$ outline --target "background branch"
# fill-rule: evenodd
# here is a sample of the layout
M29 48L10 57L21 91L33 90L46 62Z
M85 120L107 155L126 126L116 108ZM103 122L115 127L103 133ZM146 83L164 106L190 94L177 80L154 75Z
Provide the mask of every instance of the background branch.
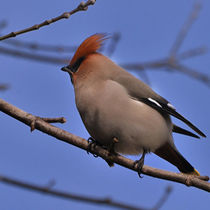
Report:
M202 6L200 1L196 1L189 16L186 21L183 25L173 45L172 46L170 53L170 56L173 57L176 55L182 44L187 35L187 34L195 21L196 20L198 16Z
M75 46L64 46L54 45L44 44L32 42L27 42L14 39L7 39L9 40L4 40L3 43L10 45L15 47L28 49L33 50L40 50L48 52L55 52L59 53L64 52L71 53L76 51L77 47Z
M41 186L22 181L4 176L0 175L0 182L22 188L46 194L53 196L59 197L65 199L71 200L99 205L113 207L120 209L135 210L149 210L148 208L144 208L131 205L121 202L114 201L113 199L107 198L96 198L88 196L80 195L72 193L62 191L58 190L54 190L49 187ZM151 210L157 210L161 208L162 206L166 201L171 192L171 188L167 187L165 191L157 203Z
M40 119L38 119L34 116L12 105L1 99L0 100L0 110L10 116L24 123L29 126L35 121L35 128L39 130L60 140L78 147L84 150L90 150L89 146L88 142L84 139L59 128L53 126L46 122ZM142 169L142 173L146 175L158 178L172 181L184 184L188 186L193 186L200 189L210 192L210 183L206 182L210 178L207 176L192 176L184 174L171 172L153 168L148 166L144 165ZM124 157L118 154L116 155L112 155L106 150L98 146L93 147L91 150L92 153L97 155L104 159L118 164L122 166L137 172L138 171L137 167L134 163L134 161Z
M81 2L76 8L69 12L65 12L61 15L51 19L43 21L42 23L38 24L36 24L28 28L25 28L25 29L10 33L0 37L0 41L13 37L16 37L18 35L29 32L31 31L40 29L40 28L50 24L58 21L62 19L67 19L72 15L80 11L86 11L90 5L94 5L96 0L89 0L85 2L87 3Z

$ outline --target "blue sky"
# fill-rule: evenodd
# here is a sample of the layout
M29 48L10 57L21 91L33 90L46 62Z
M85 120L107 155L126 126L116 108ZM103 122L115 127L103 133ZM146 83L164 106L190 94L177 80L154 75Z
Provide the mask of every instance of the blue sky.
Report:
M54 188L85 195L100 197L111 197L112 199L149 208L155 205L169 183L173 188L173 192L163 207L162 210L188 209L195 210L200 209L205 210L209 209L210 201L208 193L194 188L189 188L183 185L153 178L145 175L143 179L139 179L137 174L127 169L117 166L111 168L100 158L94 158L78 148L56 140L36 130L32 134L27 126L0 112L1 136L0 141L0 174L46 186L49 180L55 180L56 184ZM151 61L167 56L178 33L192 8L194 1L169 1L165 0L157 1L149 1L141 0L125 1L97 0L96 4L88 9L88 11L75 14L67 20L63 20L35 31L18 36L18 40L55 45L64 45L68 46L80 44L86 37L99 32L112 33L121 32L121 39L112 57L115 62L119 63ZM45 117L56 117L63 116L67 119L67 123L56 126L87 139L89 136L83 125L75 106L73 88L70 82L68 75L60 71L61 65L35 62L25 59L11 57L0 54L1 73L0 82L10 84L10 89L4 92L0 92L0 97L12 104L32 114ZM148 69L147 72L152 88L172 103L178 111L194 123L207 135L206 139L199 140L174 134L175 143L182 154L203 175L210 175L209 158L210 141L209 124L210 114L209 110L210 96L209 87L193 79L181 74L158 69L152 70ZM47 1L8 0L1 3L0 20L6 20L9 24L1 33L7 33L21 29L59 15L76 7L80 1L73 0ZM64 200L13 187L0 183L0 208L5 210L16 209L42 209L60 210L70 209L108 209L110 208ZM194 24L179 52L204 45L210 48L210 32L209 28L210 10L210 2L205 0L199 17ZM209 53L202 56L196 57L183 61L186 65L199 71L210 75L209 71L210 65ZM152 154L146 156L146 165L177 172L174 166ZM50 55L70 58L72 54L48 53ZM180 125L184 126L181 122L174 120ZM9 47L2 42L1 46Z

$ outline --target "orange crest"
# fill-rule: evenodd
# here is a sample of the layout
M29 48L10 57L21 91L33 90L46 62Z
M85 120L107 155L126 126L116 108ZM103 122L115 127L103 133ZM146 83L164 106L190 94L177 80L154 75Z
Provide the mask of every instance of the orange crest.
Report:
M84 57L88 55L96 52L101 47L104 40L106 39L105 34L94 34L83 41L82 43L78 48L76 52L70 62L70 65L74 64L78 59Z

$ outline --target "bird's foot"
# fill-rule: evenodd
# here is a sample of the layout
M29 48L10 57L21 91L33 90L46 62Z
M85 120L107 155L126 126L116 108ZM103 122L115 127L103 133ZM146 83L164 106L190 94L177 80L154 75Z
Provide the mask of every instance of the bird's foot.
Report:
M98 157L98 155L97 155L92 152L92 148L93 149L97 146L102 146L100 143L93 138L91 137L89 137L87 141L88 141L88 147L87 151L88 155L90 153L92 153L94 157Z
M119 141L116 137L114 137L112 143L110 145L107 149L109 152L108 156L110 157L117 154L115 151L115 147L116 143L120 142ZM110 160L106 160L106 161L110 167L113 167L114 165L114 163Z
M134 168L138 167L137 168L137 171L140 178L144 178L141 176L143 165L144 165L144 161L146 153L147 153L146 150L143 150L143 153L140 159L135 161L134 164Z

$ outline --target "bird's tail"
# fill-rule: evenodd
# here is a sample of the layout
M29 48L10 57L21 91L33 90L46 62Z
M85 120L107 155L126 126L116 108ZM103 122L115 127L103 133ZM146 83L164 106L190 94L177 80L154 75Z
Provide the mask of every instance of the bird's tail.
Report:
M171 146L168 142L166 143L155 151L154 153L160 157L166 160L177 167L180 171L181 172L194 175L200 176L199 172L195 169L194 168L173 146Z

